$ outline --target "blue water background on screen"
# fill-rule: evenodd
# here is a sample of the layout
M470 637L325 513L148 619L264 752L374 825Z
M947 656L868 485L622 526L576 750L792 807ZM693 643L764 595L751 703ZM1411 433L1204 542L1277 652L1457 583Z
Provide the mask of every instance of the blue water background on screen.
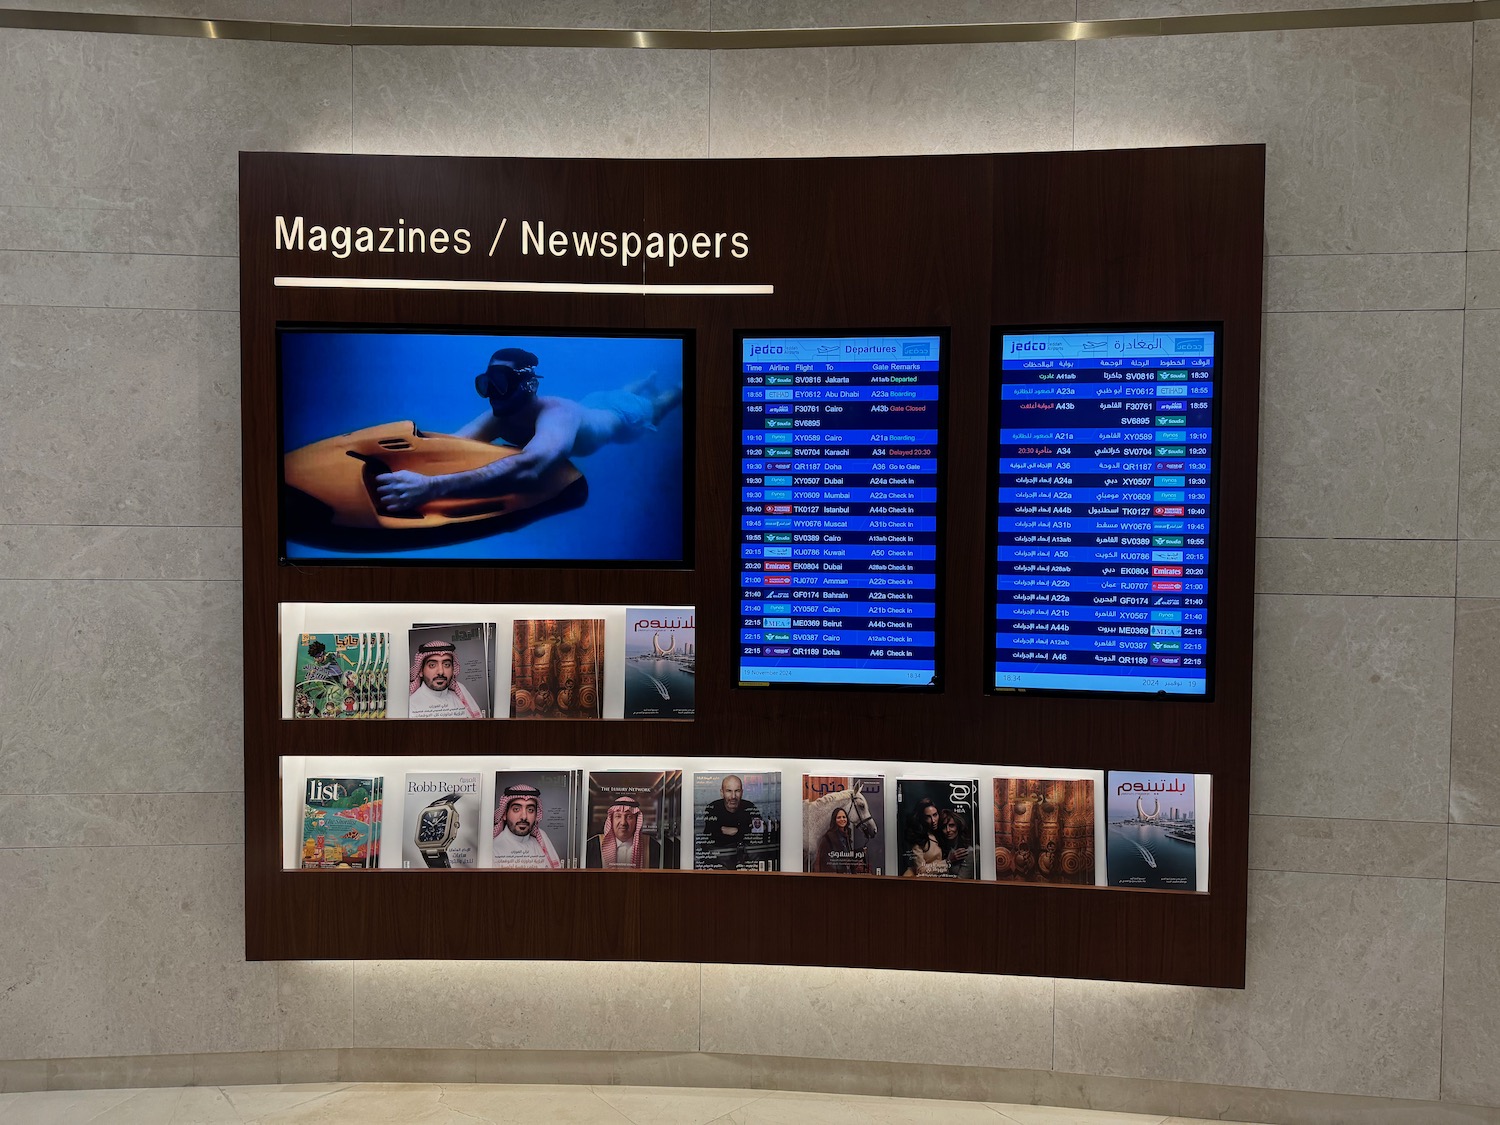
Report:
M617 390L655 372L659 389L683 380L683 341L677 339L564 336L288 331L280 335L284 451L359 429L408 419L427 432L454 433L490 408L474 389L474 376L485 370L492 352L505 347L521 347L538 356L539 395L579 399L592 392ZM496 524L496 532L442 545L402 546L403 531L390 531L390 550L341 551L297 540L297 528L287 527L287 558L338 558L549 560L676 560L682 558L684 411L679 403L650 430L628 443L611 443L572 461L588 480L588 499L579 507L548 514L517 528Z

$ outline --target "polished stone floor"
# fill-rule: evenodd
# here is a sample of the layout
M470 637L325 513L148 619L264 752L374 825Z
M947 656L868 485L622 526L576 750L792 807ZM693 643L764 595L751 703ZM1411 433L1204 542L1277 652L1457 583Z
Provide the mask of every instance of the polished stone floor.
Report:
M601 1086L432 1084L376 1084L372 1083L170 1088L0 1094L0 1125L248 1125L252 1123L303 1125L481 1125L485 1123L527 1125L931 1125L1195 1125L1197 1119L1004 1104L753 1091Z

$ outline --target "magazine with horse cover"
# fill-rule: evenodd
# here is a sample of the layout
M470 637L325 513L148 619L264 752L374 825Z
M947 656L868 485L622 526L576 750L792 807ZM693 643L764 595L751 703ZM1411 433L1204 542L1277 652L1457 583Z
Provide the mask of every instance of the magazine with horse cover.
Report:
M410 664L408 684L408 717L429 719L478 719L495 717L494 702L496 626L491 623L429 624L418 623L408 630Z
M977 779L897 779L897 818L901 833L899 844L899 872L900 876L957 879L978 879L979 867L975 836L979 785Z
M664 608L627 608L624 679L625 694L624 717L628 719L693 719L695 712L695 615L692 609Z
M1106 857L1109 886L1203 891L1198 850L1198 806L1195 775L1165 772L1110 771L1107 776L1107 824Z
M511 658L510 717L522 719L601 719L605 672L605 621L601 619L519 619L514 622Z
M596 869L631 870L667 868L676 829L668 824L680 798L681 770L663 771L610 771L589 773L585 829L585 867Z
M554 870L580 867L576 815L582 786L582 770L504 770L495 773L495 804L492 822L491 855L494 868Z
M308 777L305 783L305 789L300 867L306 869L366 869L379 867L379 834L382 806L381 778Z
M412 772L405 775L403 830L401 848L403 868L474 868L478 866L483 776L477 772Z
M996 879L1000 881L1093 886L1096 881L1095 811L1095 784L1092 778L1046 778L1002 775L994 778L994 796Z
M887 872L884 792L886 783L883 775L858 777L846 776L802 775L803 864L806 872L883 875Z
M778 871L781 866L781 772L697 773L694 779L693 842L693 868L699 870Z
M385 717L386 692L389 670L389 634L381 633L300 633L295 656L292 714L297 718L347 718L360 719Z

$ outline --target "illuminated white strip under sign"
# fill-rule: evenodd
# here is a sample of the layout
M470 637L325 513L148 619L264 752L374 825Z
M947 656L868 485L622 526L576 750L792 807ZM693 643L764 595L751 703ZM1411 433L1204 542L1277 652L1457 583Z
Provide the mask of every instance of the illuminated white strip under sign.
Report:
M282 276L275 276L275 287L326 289L350 289L523 293L622 295L770 295L775 291L772 284L657 284L472 280Z

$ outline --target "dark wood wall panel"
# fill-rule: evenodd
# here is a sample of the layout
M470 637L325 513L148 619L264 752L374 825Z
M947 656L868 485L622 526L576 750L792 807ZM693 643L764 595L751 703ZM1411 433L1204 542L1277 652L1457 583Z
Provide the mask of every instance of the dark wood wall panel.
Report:
M1187 149L827 160L634 161L242 155L241 187L248 957L610 958L857 966L1054 975L1233 986L1243 984L1264 155L1261 145ZM282 601L429 601L439 589L443 601L692 603L699 618L698 718L694 723L527 723L525 748L539 754L843 757L1211 772L1214 776L1208 895L793 874L281 871L278 760L282 754L490 754L497 747L492 724L324 723L280 720L277 606ZM691 570L297 567L277 565L275 327L277 322L691 329L696 335L695 558ZM1193 320L1223 322L1217 694L1212 702L985 696L988 358L993 325ZM733 688L736 494L735 330L947 329L949 346L943 693L798 692ZM502 216L510 239L523 218L571 229L744 231L751 242L747 259L614 262L484 253ZM772 296L587 296L276 289L276 274L775 284ZM326 255L273 249L274 215L318 221L470 228L471 255ZM550 919L546 929L503 924L516 910Z

